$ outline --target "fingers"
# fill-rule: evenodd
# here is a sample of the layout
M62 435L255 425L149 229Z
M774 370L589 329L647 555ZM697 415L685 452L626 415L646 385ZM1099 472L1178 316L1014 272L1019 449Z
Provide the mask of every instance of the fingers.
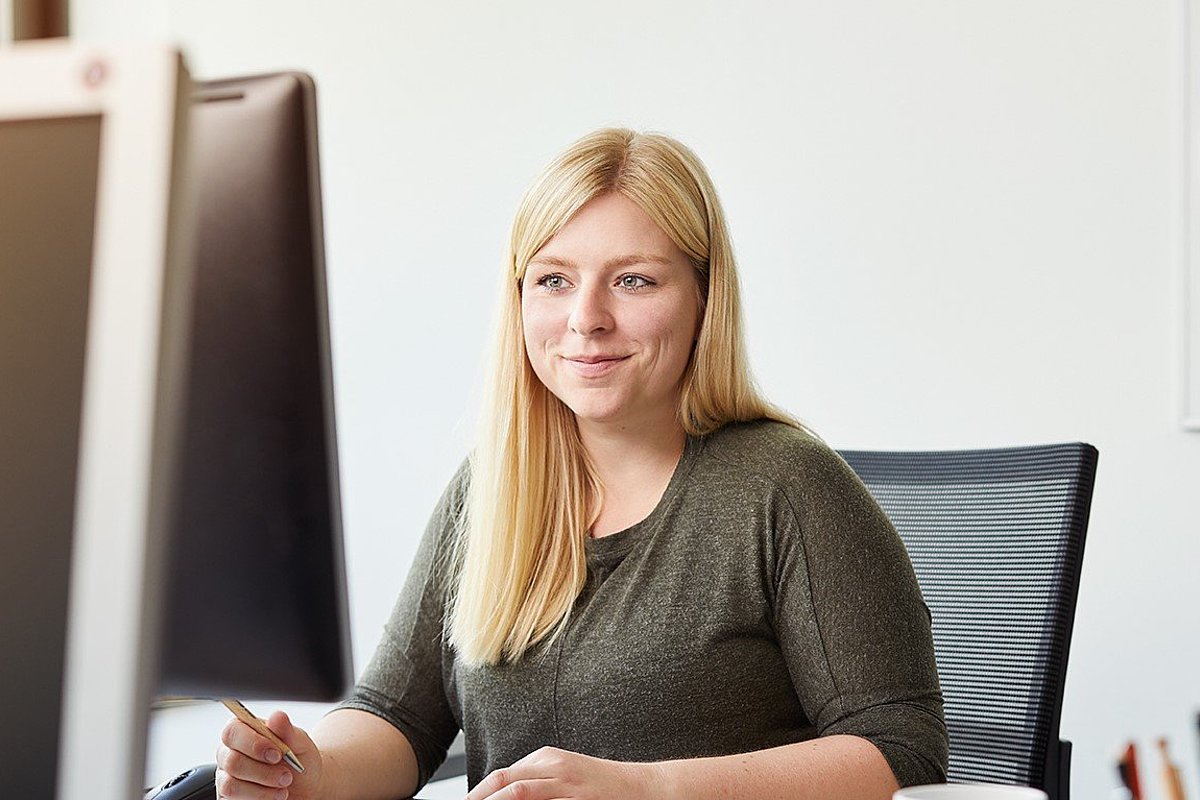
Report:
M263 786L255 783L243 781L235 778L222 769L217 769L215 780L215 787L219 800L287 800L289 793L287 788Z
M575 754L553 748L546 747L532 753L516 762L512 766L493 771L468 794L466 800L545 800L561 796L565 786L572 783L571 757L580 758Z
M219 797L240 800L286 800L289 787L294 779L291 769L284 763L277 747L244 723L236 719L230 721L221 732L221 744L216 754L217 767L216 786Z
M465 800L484 800L502 789L511 782L511 774L509 769L497 769L489 774L468 793Z
M468 796L468 800L476 800L477 797L486 800L550 800L561 797L562 782L553 778L527 778L517 779L512 777L511 772L504 770L497 770L476 786ZM511 782L503 783L504 778Z
M285 788L293 783L294 776L290 768L283 764L275 765L267 764L253 759L241 753L233 751L222 745L217 754L218 767L233 777L239 780L273 788Z
M282 760L282 754L277 747L268 739L240 720L232 718L223 729L220 738L222 743L231 750L242 754L258 761L270 764L277 764Z
M285 712L277 710L270 715L266 721L269 728L299 756L313 751L317 748L306 732L302 729L293 725Z

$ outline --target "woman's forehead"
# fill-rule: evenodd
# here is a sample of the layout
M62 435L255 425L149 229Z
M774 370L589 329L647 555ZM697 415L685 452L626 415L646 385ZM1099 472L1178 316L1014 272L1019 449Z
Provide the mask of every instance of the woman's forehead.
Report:
M556 264L561 266L602 265L608 266L637 263L674 263L685 256L669 236L633 201L623 195L613 192L596 197L586 204L533 255L529 262Z

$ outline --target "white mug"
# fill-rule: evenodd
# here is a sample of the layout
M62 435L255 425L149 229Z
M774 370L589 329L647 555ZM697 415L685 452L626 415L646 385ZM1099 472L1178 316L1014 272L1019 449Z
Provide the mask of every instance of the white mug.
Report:
M942 784L910 787L897 791L893 796L893 800L1047 800L1047 795L1040 790L1019 786L982 784Z

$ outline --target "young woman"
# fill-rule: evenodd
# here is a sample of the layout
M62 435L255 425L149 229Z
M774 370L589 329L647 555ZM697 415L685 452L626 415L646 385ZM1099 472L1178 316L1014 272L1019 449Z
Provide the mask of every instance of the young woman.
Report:
M927 612L901 541L852 470L814 435L756 394L743 351L737 276L723 213L704 167L689 149L667 137L610 128L580 139L548 167L524 197L513 225L503 306L477 445L438 505L377 651L350 699L316 726L311 737L278 712L268 721L309 769L295 776L265 739L235 720L222 731L217 786L221 797L349 800L411 796L430 778L459 729L465 732L471 800L782 798L887 799L898 785L944 781L948 747Z

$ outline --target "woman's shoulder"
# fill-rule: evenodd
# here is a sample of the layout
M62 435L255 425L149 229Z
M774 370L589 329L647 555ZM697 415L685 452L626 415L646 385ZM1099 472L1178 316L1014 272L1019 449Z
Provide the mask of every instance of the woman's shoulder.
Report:
M831 479L843 478L851 470L838 453L807 427L771 420L730 423L704 438L703 457L729 478L738 476L745 480L760 479L782 488L799 489L814 482L826 483Z
M766 419L747 422L731 422L704 438L704 453L710 457L718 459L732 466L739 466L758 472L771 472L781 466L790 467L795 465L837 457L836 453L815 432L804 426Z
M704 454L709 459L701 479L712 503L729 503L749 500L762 503L779 503L789 509L800 530L805 530L813 542L835 543L842 540L849 522L860 538L869 529L895 535L886 516L860 478L839 453L808 429L770 420L725 426L705 440Z
M466 458L460 464L444 488L433 510L428 527L440 530L439 540L448 540L458 528L467 502L471 472L470 459Z
M465 501L469 486L471 471L470 457L465 457L461 462L445 488L443 498L451 504L461 507Z

